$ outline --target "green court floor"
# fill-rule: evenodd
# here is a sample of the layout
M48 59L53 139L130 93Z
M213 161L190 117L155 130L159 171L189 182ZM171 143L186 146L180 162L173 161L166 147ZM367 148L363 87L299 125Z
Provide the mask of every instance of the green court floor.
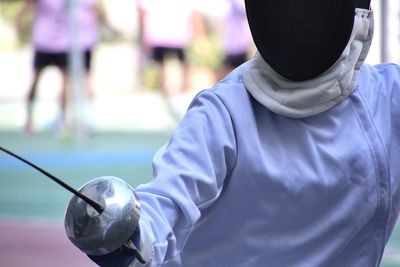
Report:
M140 132L118 133L100 133L90 136L56 136L50 133L41 133L29 136L22 133L13 131L5 132L0 132L0 146L12 151L42 167L55 176L60 178L77 189L92 178L103 176L116 176L124 179L133 186L148 181L151 177L152 172L151 161L158 148L167 142L170 132ZM0 151L0 219L27 220L62 223L66 206L72 195L35 170ZM395 230L387 248L382 266L387 267L400 266L400 225Z
M90 137L86 136L66 136L58 137L49 133L34 134L30 136L14 132L0 132L0 145L5 148L14 152L38 165L77 189L91 179L100 176L116 176L124 179L133 186L145 182L151 178L151 160L155 152L167 139L167 133L116 133L96 134ZM70 193L31 167L1 152L0 157L0 217L47 219L62 220L65 208L71 196Z

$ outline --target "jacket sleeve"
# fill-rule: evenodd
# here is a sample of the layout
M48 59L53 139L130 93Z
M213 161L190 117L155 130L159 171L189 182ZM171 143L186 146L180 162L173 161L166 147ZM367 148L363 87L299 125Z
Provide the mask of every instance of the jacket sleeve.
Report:
M202 92L194 99L182 121L167 144L160 149L153 159L153 181L135 188L141 202L142 218L145 222L152 249L147 266L157 266L179 255L191 233L194 226L201 216L201 209L210 206L219 196L225 182L236 162L236 155L237 151L233 124L230 115L222 102L216 95L213 90L209 89Z

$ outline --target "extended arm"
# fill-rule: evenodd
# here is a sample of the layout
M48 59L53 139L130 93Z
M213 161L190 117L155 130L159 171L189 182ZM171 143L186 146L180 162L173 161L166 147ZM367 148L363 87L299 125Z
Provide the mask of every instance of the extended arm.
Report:
M140 242L136 241L146 261L146 266L158 266L165 262L172 260L180 254L196 223L200 218L202 209L212 205L222 191L225 181L236 161L236 146L233 126L229 115L225 107L211 89L202 93L194 100L188 112L169 142L159 150L153 161L154 178L150 183L139 186L135 191L141 201ZM131 260L131 267L143 266L138 260L134 260L134 256L122 253L116 253L103 257L90 257L101 266L124 266ZM106 260L112 263L109 265L105 264ZM137 239L137 233L131 239Z

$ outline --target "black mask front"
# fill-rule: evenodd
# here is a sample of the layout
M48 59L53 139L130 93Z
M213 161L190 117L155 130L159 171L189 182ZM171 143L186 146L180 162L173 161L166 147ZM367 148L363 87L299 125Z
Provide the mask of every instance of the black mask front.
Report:
M369 0L249 0L245 0L248 21L257 49L264 60L279 74L288 79L296 81L303 81L316 77L331 67L341 55L349 40L353 27L355 7L369 6Z

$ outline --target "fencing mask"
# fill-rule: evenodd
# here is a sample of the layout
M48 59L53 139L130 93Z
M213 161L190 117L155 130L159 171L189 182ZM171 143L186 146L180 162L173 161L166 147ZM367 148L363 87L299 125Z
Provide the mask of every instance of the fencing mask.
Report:
M271 67L276 72L287 79L295 81L303 81L316 77L331 67L341 55L349 40L353 27L355 8L369 9L370 0L245 0L246 10L249 24L255 44L261 56Z

